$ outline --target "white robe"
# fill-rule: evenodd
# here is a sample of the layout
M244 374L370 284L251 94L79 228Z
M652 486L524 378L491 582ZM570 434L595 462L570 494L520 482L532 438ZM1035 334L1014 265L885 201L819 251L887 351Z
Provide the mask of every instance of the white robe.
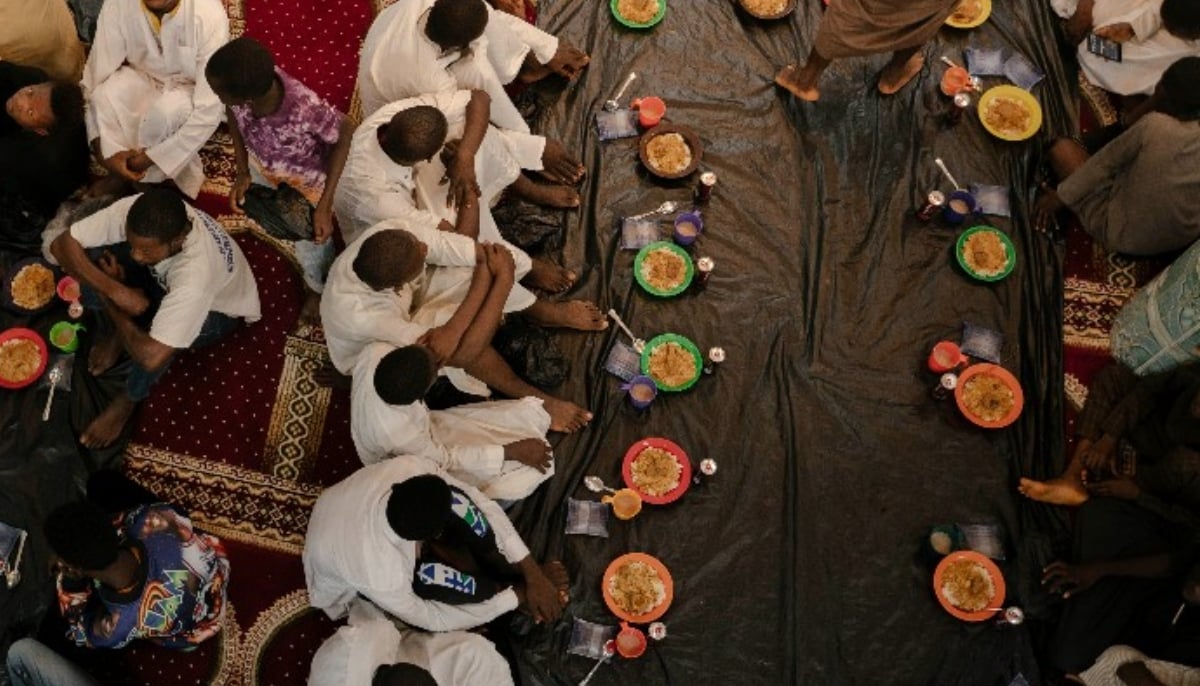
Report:
M554 473L552 466L545 473L516 461L504 459L504 445L524 439L544 439L552 421L539 398L527 397L521 399L472 403L445 410L432 411L421 401L402 406L388 404L375 391L374 376L380 360L397 347L386 343L373 343L363 350L354 369L351 402L351 432L356 449L364 464L373 464L395 455L419 455L435 462L450 475L479 489L490 498L498 500L516 500L526 497Z
M419 95L463 88L485 90L491 98L491 120L500 128L527 133L529 128L503 87L515 78L528 53L532 51L539 62L546 64L552 60L558 49L558 39L521 19L488 7L489 19L483 35L470 45L471 55L461 58L459 53L443 55L440 47L425 35L426 15L436 0L400 0L381 12L370 28L362 46L358 79L359 91L364 114L371 114L390 102Z
M386 518L386 505L393 485L422 474L438 473L435 464L416 456L407 456L364 467L322 493L311 514L302 558L311 605L336 620L346 615L352 602L360 594L403 622L430 631L464 630L482 625L519 606L515 590L507 588L484 602L455 605L419 598L412 587L418 554L417 543L400 538L390 527ZM502 509L476 489L447 475L439 474L448 484L464 492L482 513L495 532L497 544L507 560L515 565L531 554Z
M1093 665L1078 675L1086 686L1125 686L1126 682L1115 674L1118 668L1130 662L1142 662L1155 678L1166 686L1200 686L1200 668L1192 667L1160 660L1151 659L1139 651L1126 645L1114 645L1101 654Z
M1090 82L1110 92L1121 95L1152 94L1164 71L1177 60L1189 56L1200 56L1200 41L1189 41L1173 36L1163 28L1161 18L1162 0L1096 0L1093 12L1093 28L1128 22L1133 28L1136 37L1122 45L1122 62L1113 62L1088 51L1085 39L1077 49L1078 61ZM1052 7L1062 17L1069 18L1076 10L1077 0L1052 0Z
M370 686L375 672L380 666L401 663L410 663L428 670L439 686L513 686L513 681L508 664L489 641L478 634L462 631L430 634L399 627L374 605L360 598L355 600L350 608L348 625L341 628L320 647L314 656L307 686Z
M204 69L209 57L229 40L229 21L221 0L182 0L174 12L162 18L161 30L156 34L140 0L107 0L98 18L96 34L81 82L88 100L86 123L89 140L99 139L102 154L107 158L120 151L143 148L154 164L143 177L146 182L161 182L171 177L185 194L195 198L205 178L198 153L222 120L224 108L204 77Z

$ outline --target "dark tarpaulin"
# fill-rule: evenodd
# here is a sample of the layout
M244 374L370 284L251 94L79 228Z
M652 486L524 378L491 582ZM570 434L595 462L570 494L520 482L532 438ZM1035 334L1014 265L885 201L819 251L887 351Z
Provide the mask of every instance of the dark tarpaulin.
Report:
M1030 684L1040 682L1028 629L1048 613L1033 571L1046 562L1057 518L1016 501L1017 472L1045 476L1062 467L1061 251L1025 221L1042 142L1075 130L1069 75L1061 63L1048 6L1033 0L995 4L989 21L973 32L942 30L916 83L890 99L878 96L874 84L885 57L836 61L823 78L820 104L798 103L770 83L776 68L806 55L820 18L820 2L804 2L790 20L768 24L749 19L726 0L671 0L663 24L646 31L624 30L610 17L609 2L542 2L540 25L590 52L593 61L577 84L546 89L538 128L584 156L584 211L567 213L562 263L582 269L584 285L573 294L616 308L641 338L671 331L728 351L728 361L688 393L660 398L646 415L635 414L601 363L619 333L559 336L559 344L575 362L564 396L585 401L597 415L590 429L557 443L557 476L514 512L535 554L563 559L573 574L569 615L615 625L599 592L602 570L620 553L643 550L660 558L674 573L675 599L665 619L670 636L641 659L602 667L593 684L1006 684L1020 671ZM695 254L712 256L717 266L706 292L660 302L631 282L632 253L621 250L612 228L617 217L689 197L695 178L673 184L650 179L639 165L634 140L598 143L592 115L631 69L640 75L627 96L659 95L668 103L667 119L693 127L706 145L702 166L720 178ZM942 612L932 595L929 570L914 555L930 524L995 520L1008 532L1010 558L1005 564L1010 600L1030 608L1033 621L1017 631L963 625ZM620 460L630 444L645 436L664 436L682 444L694 460L715 458L720 472L670 507L647 506L633 522L609 521L609 538L567 537L563 531L567 497L593 497L580 484L585 473L620 482ZM973 112L952 129L942 123L948 100L936 90L944 54L960 62L966 45L1006 46L1027 56L1049 74L1034 90L1046 115L1040 137L1026 143L1003 143L984 132ZM935 379L922 365L934 341L958 337L963 320L1002 330L1007 338L1002 362L1022 380L1028 404L1015 428L981 431L929 395ZM960 182L1010 185L1016 220L988 218L1014 238L1019 262L1013 275L995 286L971 282L954 263L952 246L960 230L916 221L911 210L930 188L949 189L931 160L942 157ZM594 663L566 653L570 621L515 639L521 684L576 684Z

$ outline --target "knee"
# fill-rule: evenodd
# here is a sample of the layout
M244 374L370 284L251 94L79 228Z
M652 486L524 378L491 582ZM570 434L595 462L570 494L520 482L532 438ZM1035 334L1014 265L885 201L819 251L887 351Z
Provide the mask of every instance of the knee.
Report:
M166 91L156 99L144 114L139 131L140 144L146 147L159 143L174 134L187 120L192 112L193 106L190 93L180 89Z
M6 662L7 669L16 686L20 686L33 683L32 671L34 667L44 657L48 649L33 638L26 638L17 641L11 645L8 651Z

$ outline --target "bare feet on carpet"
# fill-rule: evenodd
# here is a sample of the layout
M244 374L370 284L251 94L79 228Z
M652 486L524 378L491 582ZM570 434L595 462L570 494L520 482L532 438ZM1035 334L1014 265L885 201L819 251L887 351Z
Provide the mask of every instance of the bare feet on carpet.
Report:
M313 377L314 382L319 386L341 390L350 390L352 385L352 378L347 375L341 374L328 359L321 367L314 372Z
M93 344L89 352L88 361L88 372L94 376L102 375L118 361L123 350L120 340L116 334L110 331L105 335L100 335Z
M896 93L909 83L920 72L923 67L925 59L922 53L916 52L903 62L898 64L895 58L882 71L878 85L879 92L886 95L892 95Z
M810 78L795 64L785 66L779 70L774 78L775 83L789 91L798 98L808 102L815 102L819 100L820 94L815 78Z
M585 169L582 163L567 152L561 142L547 137L542 156L543 168L541 174L551 180L559 183L572 185L580 182L584 177Z
M1067 477L1061 477L1043 482L1021 477L1018 489L1020 493L1033 500L1049 504L1069 506L1079 506L1088 500L1089 495L1082 482L1078 479Z
M305 290L305 298L298 317L298 323L303 326L312 325L320 324L320 307L321 295L307 288Z
M93 449L103 448L111 445L117 440L137 405L126 393L120 392L108 405L86 428L80 438L80 442L86 447Z
M551 293L560 293L574 285L578 277L574 271L539 258L533 258L531 270L523 281L526 286Z
M560 601L565 605L569 600L570 577L566 567L559 561L555 560L544 563L540 566L543 573L555 587L559 592Z
M550 431L565 433L572 433L586 426L591 419L593 415L583 408L569 401L551 397L543 397L543 404L544 408L551 418Z
M514 195L535 204L549 207L567 209L579 207L581 201L579 193L571 186L559 184L540 184L534 182L523 174L509 187Z
M551 301L540 299L524 311L534 322L543 326L566 328L584 331L601 331L607 328L608 324L607 318L594 303L585 300Z

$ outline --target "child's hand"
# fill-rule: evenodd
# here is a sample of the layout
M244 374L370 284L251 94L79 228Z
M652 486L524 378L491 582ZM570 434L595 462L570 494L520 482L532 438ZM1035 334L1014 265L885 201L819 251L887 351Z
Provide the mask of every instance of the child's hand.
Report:
M250 177L248 173L239 172L230 191L230 210L237 214L244 213L242 206L244 202L246 193L251 183Z
M313 216L314 242L318 244L324 244L332 235L334 230L332 209L323 205L318 205L315 210Z

